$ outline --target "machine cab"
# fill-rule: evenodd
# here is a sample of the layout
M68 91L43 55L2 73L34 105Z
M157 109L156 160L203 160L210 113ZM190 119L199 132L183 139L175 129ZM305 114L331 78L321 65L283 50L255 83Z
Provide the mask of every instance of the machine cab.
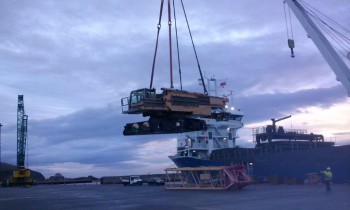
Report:
M126 97L121 99L122 111L126 114L138 114L142 112L142 109L145 103L145 101L154 100L156 99L156 91L157 90L153 89L144 88L142 89L135 90L130 93L130 97Z
M143 99L155 99L156 97L156 93L155 89L150 89L145 88L137 90L131 92L129 101L129 105L132 106L139 104L145 100Z

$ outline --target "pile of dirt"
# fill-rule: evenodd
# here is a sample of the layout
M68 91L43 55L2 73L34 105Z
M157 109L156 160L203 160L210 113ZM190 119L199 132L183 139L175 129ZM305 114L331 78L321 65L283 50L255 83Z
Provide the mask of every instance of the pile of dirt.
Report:
M12 176L14 170L17 170L17 167L13 165L6 163L1 162L0 173L0 180L6 180L11 176ZM32 176L34 180L38 181L42 181L46 179L45 178L41 173L36 171L30 170L31 172L31 176Z

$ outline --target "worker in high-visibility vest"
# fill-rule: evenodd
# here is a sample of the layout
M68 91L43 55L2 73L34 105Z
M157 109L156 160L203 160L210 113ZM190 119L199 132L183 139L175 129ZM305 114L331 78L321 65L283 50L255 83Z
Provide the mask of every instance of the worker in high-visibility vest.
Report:
M331 170L330 167L329 168L328 166L326 171L322 171L320 172L324 175L324 179L326 187L327 192L330 192L331 191L331 187L330 186L332 181L333 175Z

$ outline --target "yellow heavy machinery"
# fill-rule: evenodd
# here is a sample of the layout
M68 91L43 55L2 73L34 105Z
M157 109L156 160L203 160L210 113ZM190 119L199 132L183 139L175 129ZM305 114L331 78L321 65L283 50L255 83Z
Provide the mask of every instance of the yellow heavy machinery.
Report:
M23 95L18 95L17 119L17 170L14 170L13 173L12 177L9 178L8 183L9 186L15 186L32 185L34 182L29 169L25 168L25 154L27 135L28 116L26 114L25 116L24 106Z
M124 114L142 114L150 117L148 121L145 121L126 124L123 134L128 135L162 134L167 133L178 133L194 131L206 130L206 122L197 117L211 117L213 112L219 112L223 110L228 100L227 98L209 96L205 94L190 92L181 90L162 88L162 93L157 95L155 89L142 88L131 92L130 97L123 98L121 101Z

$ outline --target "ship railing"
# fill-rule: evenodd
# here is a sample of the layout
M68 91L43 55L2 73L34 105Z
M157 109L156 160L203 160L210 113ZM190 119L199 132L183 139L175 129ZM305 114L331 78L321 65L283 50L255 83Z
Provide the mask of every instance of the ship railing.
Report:
M290 133L303 134L307 134L307 130L305 129L284 129L284 133ZM254 137L257 134L265 133L267 132L266 128L267 130L267 127L256 127L258 128L254 128L252 129Z
M209 134L209 132L211 133L212 138L220 138L220 137L224 138L228 138L228 135L224 134L216 127L215 126L215 131L214 133L210 131L203 131L197 131L196 135L195 136L204 138L208 138ZM233 138L238 138L238 136L236 135L234 136L231 137Z
M307 130L305 129L285 129L285 133L290 133L303 134L307 134Z
M210 155L213 157L211 158L215 160L222 159L230 160L233 157L252 157L256 155L263 154L265 153L265 151L252 148L241 148L237 149L229 150L224 150L219 152L215 152Z

